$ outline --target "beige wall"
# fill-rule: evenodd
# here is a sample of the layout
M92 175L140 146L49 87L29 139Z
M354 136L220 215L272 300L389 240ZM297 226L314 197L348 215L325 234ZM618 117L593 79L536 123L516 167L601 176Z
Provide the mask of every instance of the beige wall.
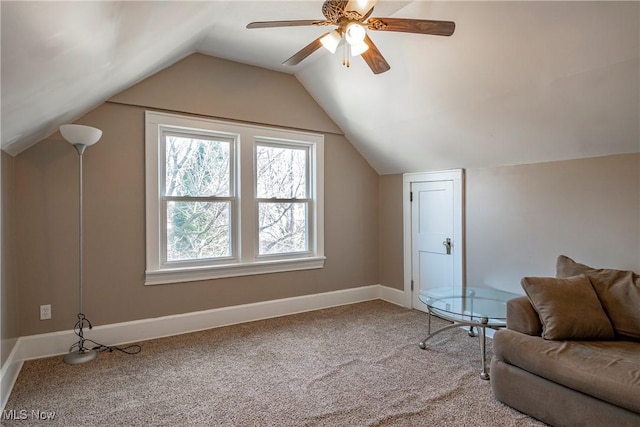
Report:
M640 154L628 154L603 157L484 169L470 169L466 171L466 214L467 284L485 285L520 292L520 279L526 275L555 275L555 264L558 254L564 254L580 262L597 267L608 267L640 271Z
M520 280L525 275L555 276L555 260L560 253L592 266L628 269L640 272L640 154L629 154L585 159L491 168L466 170L466 272L468 284L489 286L521 293ZM380 226L380 283L401 289L403 275L401 238L395 233L402 233L402 208L398 206L402 193L402 179L400 175L388 175L379 178Z
M99 325L330 291L378 283L377 255L378 233L378 175L342 135L332 132L337 129L293 76L196 54L123 93L86 115L77 122L101 128L105 133L99 143L86 150L84 157L85 272L84 311L94 325ZM144 286L145 252L144 207L144 107L175 111L179 107L206 116L234 118L237 113L245 122L281 124L292 111L300 118L297 128L306 127L325 131L325 253L327 257L324 269L166 285ZM15 158L17 267L21 289L21 335L71 329L77 310L77 153L55 134ZM38 305L52 303L53 320L38 321ZM265 97L262 88L274 96Z
M378 181L379 193L378 197L379 233L378 251L379 263L379 274L380 284L397 289L403 290L403 220L403 177L400 173L394 175L381 175Z
M171 66L159 73L112 97L110 101L120 103L145 106L172 111L177 111L212 117L308 130L343 134L342 130L333 122L303 87L296 78L291 75L251 66L200 54L194 54Z
M19 335L18 326L18 314L20 310L18 296L18 287L15 277L13 250L13 212L12 208L14 196L14 159L2 151L1 158L1 209L1 224L0 241L1 246L0 253L2 257L0 270L1 274L0 298L1 304L0 310L1 340L0 366L4 365Z

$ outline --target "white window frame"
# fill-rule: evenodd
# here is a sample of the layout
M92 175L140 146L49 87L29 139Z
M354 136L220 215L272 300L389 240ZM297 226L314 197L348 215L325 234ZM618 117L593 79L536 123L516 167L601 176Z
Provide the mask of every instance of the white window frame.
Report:
M180 260L170 261L166 258L167 252L167 227L160 227L160 268L165 269L223 264L237 259L237 250L233 242L238 240L238 223L236 219L238 206L237 202L236 157L238 142L238 136L219 132L187 131L170 126L159 126L159 133L159 189L158 193L160 197L159 205L160 213L160 224L167 224L167 204L172 201L222 202L230 202L230 255L222 257L187 260ZM198 137L213 140L218 139L230 143L230 163L229 167L230 181L229 196L210 196L204 197L182 196L169 196L165 195L166 183L166 176L164 164L166 165L166 141L165 134L186 137Z
M305 151L306 157L306 189L307 197L303 199L258 198L257 194L255 194L255 209L256 215L255 230L256 236L254 250L257 258L267 260L271 259L304 257L309 256L314 253L316 247L315 243L317 239L315 234L314 219L315 210L314 205L315 196L314 193L314 177L315 175L313 167L313 143L294 141L287 141L276 139L259 138L254 141L254 184L257 189L257 150L258 146L262 146L275 147L289 149L301 149ZM258 212L260 203L305 203L307 211L307 222L306 233L307 247L306 251L288 253L270 254L259 254L259 229Z
M324 136L319 134L223 121L151 111L145 111L145 118L146 267L145 284L150 285L196 281L220 278L289 271L324 268ZM232 210L232 257L173 263L163 263L164 250L162 241L166 226L162 204L162 189L164 153L161 138L163 129L184 134L212 135L231 139L236 142L232 150L233 195ZM256 147L259 143L307 147L309 154L309 185L308 240L309 248L308 252L272 255L258 255L258 202L256 197L255 180L256 169L255 160Z

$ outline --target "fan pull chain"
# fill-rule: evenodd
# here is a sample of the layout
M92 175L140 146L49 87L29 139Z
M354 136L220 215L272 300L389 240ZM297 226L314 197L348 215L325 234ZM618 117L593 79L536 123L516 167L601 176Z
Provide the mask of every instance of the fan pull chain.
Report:
M347 51L346 53L348 43L345 42L343 45L343 55L342 64L343 66L347 66L346 62L347 58Z
M343 65L347 67L350 67L350 47L349 43L345 42L344 44L343 53Z

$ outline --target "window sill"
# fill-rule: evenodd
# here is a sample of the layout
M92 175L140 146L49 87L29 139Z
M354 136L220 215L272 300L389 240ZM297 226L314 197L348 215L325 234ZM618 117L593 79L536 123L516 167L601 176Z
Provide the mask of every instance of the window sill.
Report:
M145 285L154 285L206 280L224 278L292 271L323 268L325 259L327 259L323 256L294 259L282 260L259 261L251 263L222 265L213 267L201 267L170 269L151 271L146 271L145 276Z

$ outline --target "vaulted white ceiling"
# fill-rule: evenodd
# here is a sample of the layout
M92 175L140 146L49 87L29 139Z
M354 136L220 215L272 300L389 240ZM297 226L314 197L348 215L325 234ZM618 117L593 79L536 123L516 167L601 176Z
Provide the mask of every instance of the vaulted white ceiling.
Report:
M640 151L640 2L589 2L379 1L372 16L456 21L456 31L452 37L375 32L369 34L392 67L388 72L374 76L361 58L355 58L349 70L341 65L341 55L319 50L296 67L284 67L280 63L328 29L320 27L295 27L246 30L246 24L256 20L323 19L320 1L111 2L1 2L2 149L13 156L55 132L60 124L73 121L117 93L194 52L201 53L294 74L377 171L382 174L452 168L464 168L558 160Z

